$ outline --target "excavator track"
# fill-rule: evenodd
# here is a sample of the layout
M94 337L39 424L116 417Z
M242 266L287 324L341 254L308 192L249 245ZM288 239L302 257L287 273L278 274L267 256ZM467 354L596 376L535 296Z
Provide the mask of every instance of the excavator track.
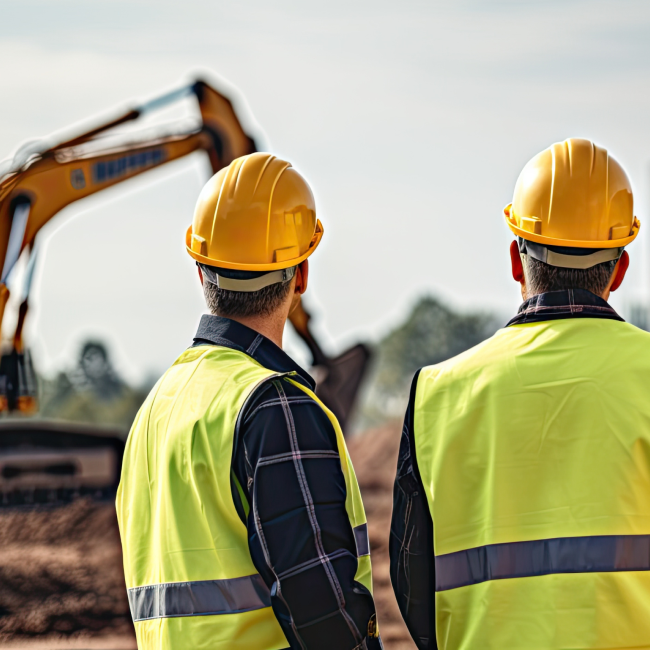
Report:
M124 432L117 429L50 420L27 419L0 421L0 507L25 506L66 503L85 495L96 500L114 500L119 480L124 444Z

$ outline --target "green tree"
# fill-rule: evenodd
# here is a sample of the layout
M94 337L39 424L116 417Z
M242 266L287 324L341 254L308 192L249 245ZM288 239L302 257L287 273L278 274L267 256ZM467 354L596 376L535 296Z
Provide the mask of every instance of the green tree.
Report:
M446 360L472 347L493 334L502 324L494 314L479 312L461 313L450 308L433 297L424 297L415 306L406 321L383 338L375 348L375 359L364 391L360 401L359 416L355 429L365 428L379 424L387 420L403 417L413 376L419 368Z

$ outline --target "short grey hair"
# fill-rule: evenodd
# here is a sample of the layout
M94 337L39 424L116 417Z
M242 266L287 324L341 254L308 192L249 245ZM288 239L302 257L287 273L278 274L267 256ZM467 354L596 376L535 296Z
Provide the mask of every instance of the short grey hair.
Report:
M527 297L547 292L571 289L584 289L597 295L602 296L612 276L618 260L613 260L601 263L587 269L575 269L552 266L536 259L529 255L522 255Z
M243 292L221 289L216 285L206 280L204 275L203 290L207 306L212 314L227 317L238 317L265 316L269 315L278 309L286 299L292 285L291 281L274 283L254 292Z

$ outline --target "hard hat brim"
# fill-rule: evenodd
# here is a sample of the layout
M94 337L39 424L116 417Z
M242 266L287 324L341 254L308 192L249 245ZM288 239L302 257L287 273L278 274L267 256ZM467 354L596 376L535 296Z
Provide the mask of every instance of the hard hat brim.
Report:
M191 224L186 232L186 249L189 255L198 262L210 266L214 266L228 269L250 271L271 271L283 269L298 265L309 257L316 249L320 243L324 232L321 222L317 219L314 235L306 252L298 257L280 262L261 264L236 263L224 260L215 259L201 255L191 249L192 227Z
M625 247L637 237L640 227L640 223L638 219L634 217L631 234L625 238L612 240L596 241L559 239L546 236L540 234L532 233L517 226L514 215L510 216L507 212L503 214L507 225L512 232L522 238L529 241L550 246L556 246L580 248L596 248L601 249Z

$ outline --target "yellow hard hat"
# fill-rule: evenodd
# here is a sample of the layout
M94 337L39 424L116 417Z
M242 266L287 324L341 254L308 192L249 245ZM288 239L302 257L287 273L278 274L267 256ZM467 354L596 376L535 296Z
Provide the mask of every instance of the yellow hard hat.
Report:
M306 181L289 163L268 153L255 153L235 159L228 167L221 170L210 179L201 192L195 209L193 221L186 234L186 247L189 254L202 265L239 271L258 272L274 271L294 267L309 257L320 243L323 233L322 225L316 218L314 197Z
M517 180L513 202L504 209L507 226L517 235L525 240L546 246L585 249L621 249L634 240L641 226L633 211L633 195L630 181L620 164L604 149L585 139L569 139L563 142L554 144L537 155L527 163Z

